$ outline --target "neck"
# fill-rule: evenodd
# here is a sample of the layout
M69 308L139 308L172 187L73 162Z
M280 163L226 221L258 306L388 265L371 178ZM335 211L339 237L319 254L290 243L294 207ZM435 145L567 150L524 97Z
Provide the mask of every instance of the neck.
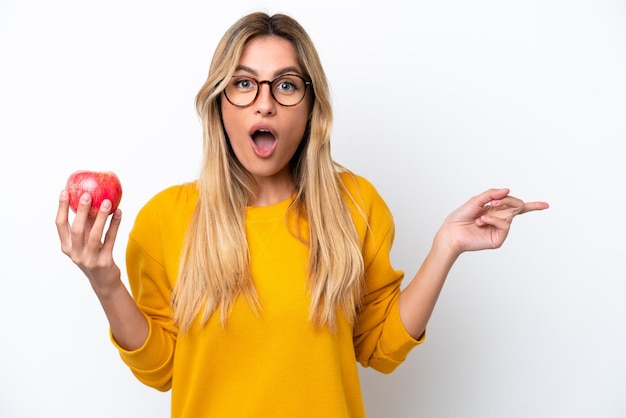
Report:
M294 185L291 179L274 180L268 179L257 179L256 200L251 202L251 206L269 206L284 201L293 195L294 191Z

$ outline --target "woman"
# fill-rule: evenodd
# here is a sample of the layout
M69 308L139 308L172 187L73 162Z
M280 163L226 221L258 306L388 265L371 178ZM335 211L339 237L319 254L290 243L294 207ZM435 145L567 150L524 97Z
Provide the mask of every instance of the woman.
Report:
M515 215L549 207L545 202L526 203L509 195L506 189L491 189L474 197L448 217L436 235L430 252L412 281L401 292L402 272L393 269L388 258L394 235L393 219L386 205L370 182L333 162L329 149L332 118L328 85L315 47L302 27L288 16L254 13L240 19L225 34L215 52L207 79L195 100L204 130L202 170L196 182L171 187L154 196L139 213L128 241L126 263L132 295L126 289L111 253L121 219L121 211L116 209L105 232L111 202L104 202L96 218L86 216L92 202L89 194L83 196L73 223L68 222L68 192L62 191L56 221L63 250L87 275L111 325L111 337L125 362L141 382L161 390L172 390L172 417L365 417L356 363L388 373L396 369L412 348L424 340L425 328L450 268L462 252L502 246Z

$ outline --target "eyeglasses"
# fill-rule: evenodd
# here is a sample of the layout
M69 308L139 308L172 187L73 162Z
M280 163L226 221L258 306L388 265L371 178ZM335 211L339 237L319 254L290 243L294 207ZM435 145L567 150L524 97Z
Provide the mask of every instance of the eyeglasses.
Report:
M234 75L224 91L226 99L232 104L237 107L244 108L253 104L258 97L261 86L264 84L269 84L271 94L275 101L282 106L287 107L295 106L303 100L306 94L307 87L313 84L302 77L296 74L283 74L270 81L270 80L259 81L249 76L243 75Z

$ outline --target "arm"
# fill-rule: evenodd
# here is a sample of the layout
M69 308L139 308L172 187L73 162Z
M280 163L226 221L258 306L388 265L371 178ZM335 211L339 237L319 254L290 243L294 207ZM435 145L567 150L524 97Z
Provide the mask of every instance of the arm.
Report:
M129 351L140 348L147 339L149 328L147 320L131 296L122 282L120 270L113 259L112 251L121 220L121 212L118 208L112 215L109 227L105 232L106 223L111 206L110 201L104 201L101 206L100 211L95 218L87 216L91 203L91 198L88 194L82 195L74 222L70 225L68 218L69 201L67 192L63 190L60 196L56 224L61 244L62 252L71 258L87 277L103 308L110 325L112 334L119 345Z
M360 177L358 183L346 182L348 186L357 185L350 189L351 194L358 197L353 202L360 202L360 207L351 206L356 228L361 240L365 274L364 289L353 333L353 342L357 361L364 367L369 367L383 373L391 373L404 361L411 350L424 341L425 337L415 338L410 335L403 324L399 313L398 304L404 272L393 267L390 260L390 254L395 235L395 227L393 217L386 204L371 183Z
M410 283L400 294L399 303L400 317L407 331L415 338L423 334L450 269L462 252L499 248L505 241L515 216L532 211L547 209L549 204L542 202L526 202L509 195L509 189L490 189L474 197L447 217L434 239L432 247L420 268Z

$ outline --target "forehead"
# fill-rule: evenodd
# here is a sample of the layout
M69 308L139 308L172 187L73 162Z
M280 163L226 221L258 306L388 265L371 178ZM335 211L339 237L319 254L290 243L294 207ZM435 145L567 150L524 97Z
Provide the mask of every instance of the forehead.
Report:
M259 75L268 74L273 74L287 68L296 69L299 73L301 70L297 54L294 47L291 42L286 39L280 37L269 35L254 38L247 44L239 60L238 67L240 68L244 67Z

